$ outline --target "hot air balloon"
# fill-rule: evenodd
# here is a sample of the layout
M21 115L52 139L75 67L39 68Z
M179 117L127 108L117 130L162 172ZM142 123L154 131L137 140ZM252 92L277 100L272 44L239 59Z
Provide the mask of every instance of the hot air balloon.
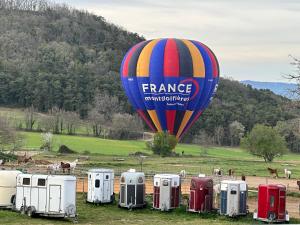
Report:
M196 121L209 104L217 88L219 77L219 67L218 62L213 52L205 45L197 41L181 39L165 38L167 39L157 39L141 42L132 47L127 53L123 59L120 71L122 83L126 94L130 102L137 112L141 117L153 131L166 131L180 139L184 134Z

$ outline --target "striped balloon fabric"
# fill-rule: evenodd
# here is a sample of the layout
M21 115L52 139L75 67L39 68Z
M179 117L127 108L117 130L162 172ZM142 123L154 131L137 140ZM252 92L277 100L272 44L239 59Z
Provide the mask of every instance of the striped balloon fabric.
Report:
M156 39L142 42L135 45L128 51L123 60L120 71L122 83L129 100L138 113L153 131L167 131L180 139L183 135L200 116L203 111L209 104L216 90L219 77L219 67L218 62L213 52L205 45L197 41L170 38L166 39Z

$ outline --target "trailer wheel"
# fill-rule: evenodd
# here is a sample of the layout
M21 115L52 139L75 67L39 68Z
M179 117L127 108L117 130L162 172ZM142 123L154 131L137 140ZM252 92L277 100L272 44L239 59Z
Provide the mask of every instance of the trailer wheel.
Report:
M78 215L75 215L74 219L73 220L73 224L77 224L78 222Z
M27 207L25 206L21 206L20 211L20 212L22 215L26 214L27 210Z
M13 211L17 210L16 209L16 197L14 194L11 198L12 208Z
M33 217L35 213L35 211L33 207L28 207L27 212L27 216L29 217Z

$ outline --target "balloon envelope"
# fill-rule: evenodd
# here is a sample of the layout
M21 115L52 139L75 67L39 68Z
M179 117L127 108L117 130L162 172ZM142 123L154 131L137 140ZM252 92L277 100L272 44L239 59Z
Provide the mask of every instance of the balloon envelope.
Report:
M128 51L123 60L120 71L122 83L129 100L138 113L153 131L167 131L175 136L179 139L199 117L203 111L209 104L216 90L219 77L219 67L218 62L213 52L205 45L197 41L167 38L169 39L156 39L142 42L135 45Z

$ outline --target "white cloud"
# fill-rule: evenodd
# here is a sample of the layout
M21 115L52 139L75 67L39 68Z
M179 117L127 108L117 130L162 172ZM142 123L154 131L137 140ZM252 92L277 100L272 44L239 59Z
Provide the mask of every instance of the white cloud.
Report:
M194 39L205 43L213 49L219 59L222 71L235 79L243 79L285 81L281 74L290 72L292 68L289 64L289 53L300 58L300 0L254 0L250 1L232 0L166 0L162 1L144 0L91 0L87 1L81 0L53 0L59 3L66 3L80 9L84 9L104 17L109 21L121 26L130 31L139 33L148 39L160 37L172 37Z

